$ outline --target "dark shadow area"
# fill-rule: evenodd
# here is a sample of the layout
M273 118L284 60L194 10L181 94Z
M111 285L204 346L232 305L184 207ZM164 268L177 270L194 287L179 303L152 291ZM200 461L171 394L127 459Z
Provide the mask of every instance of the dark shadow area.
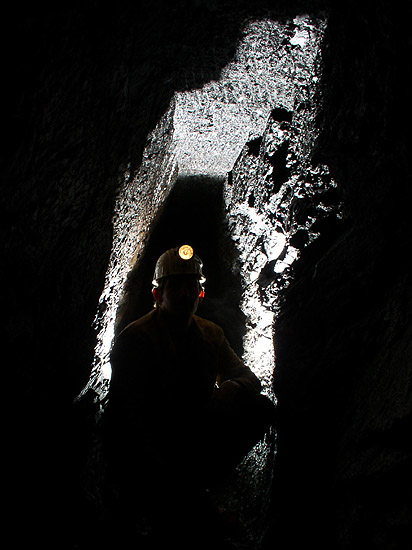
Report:
M223 189L223 180L218 178L203 176L178 178L163 207L160 215L152 230L143 254L129 274L127 280L123 299L118 311L117 332L134 320L149 312L154 307L151 293L154 268L158 257L169 248L190 244L203 261L203 270L207 280L205 299L199 306L198 315L215 322L222 327L229 341L238 354L242 354L242 340L245 330L244 316L239 308L242 291L240 277L232 268L237 262L237 251L227 231L222 193Z

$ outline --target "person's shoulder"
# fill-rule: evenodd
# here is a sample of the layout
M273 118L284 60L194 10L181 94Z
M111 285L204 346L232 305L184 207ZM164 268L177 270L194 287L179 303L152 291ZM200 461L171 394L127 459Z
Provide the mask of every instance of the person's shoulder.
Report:
M130 357L137 353L141 354L148 350L153 348L153 344L155 340L154 334L155 329L153 328L154 322L154 310L148 314L127 325L115 338L110 355L112 363L121 362L124 357Z
M152 311L140 318L132 322L123 329L119 334L118 338L122 338L135 337L139 335L147 335L152 333L156 325L155 316L156 318L156 310L152 310Z
M220 326L215 323L211 321L195 315L194 320L196 324L200 330L204 337L217 338L221 339L224 335L223 330Z

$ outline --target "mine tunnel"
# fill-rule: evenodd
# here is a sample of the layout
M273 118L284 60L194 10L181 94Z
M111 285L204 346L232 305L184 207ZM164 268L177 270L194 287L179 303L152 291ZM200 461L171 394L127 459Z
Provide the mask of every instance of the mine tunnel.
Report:
M116 333L120 332L127 324L149 312L153 306L153 299L151 292L154 267L161 254L169 249L189 242L203 261L208 298L200 304L199 315L214 321L223 328L236 352L241 356L243 351L242 339L245 331L245 319L239 307L241 292L240 281L229 268L236 256L236 251L230 238L225 217L223 199L223 180L217 177L199 176L185 176L177 179L151 232L141 261L129 272L123 296L117 312Z
M263 390L278 406L276 431L247 457L224 498L240 508L248 533L248 549L261 550L313 547L328 549L409 549L412 538L411 499L412 337L409 206L411 199L408 119L410 106L404 95L410 64L410 9L386 2L270 1L159 0L149 3L61 3L50 8L9 6L2 41L6 79L3 128L7 138L1 152L2 192L2 260L5 354L7 416L6 521L16 548L37 544L43 548L104 549L108 524L104 501L105 466L101 450L101 426L110 385L110 346L121 327L153 308L150 286L156 257L170 246L190 243L203 259L207 280L206 297L198 313L222 326L233 348L263 381Z

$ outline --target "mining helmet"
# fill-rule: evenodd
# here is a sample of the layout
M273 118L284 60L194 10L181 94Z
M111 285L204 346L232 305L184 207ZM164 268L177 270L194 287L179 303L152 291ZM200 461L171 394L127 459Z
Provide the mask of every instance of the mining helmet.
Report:
M182 246L170 249L161 255L157 261L153 278L153 285L157 287L159 279L169 276L182 274L195 275L197 276L200 284L203 285L206 280L202 271L203 264L200 258L194 252L192 247L188 245L184 245Z

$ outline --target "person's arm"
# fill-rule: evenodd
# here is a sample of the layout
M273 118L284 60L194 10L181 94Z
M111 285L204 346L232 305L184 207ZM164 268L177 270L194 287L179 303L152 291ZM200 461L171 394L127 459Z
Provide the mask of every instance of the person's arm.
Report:
M259 393L261 390L261 383L254 373L243 362L236 354L227 341L222 331L220 335L219 350L219 356L217 382L219 389L218 394L229 398L234 397L240 392L245 392Z

